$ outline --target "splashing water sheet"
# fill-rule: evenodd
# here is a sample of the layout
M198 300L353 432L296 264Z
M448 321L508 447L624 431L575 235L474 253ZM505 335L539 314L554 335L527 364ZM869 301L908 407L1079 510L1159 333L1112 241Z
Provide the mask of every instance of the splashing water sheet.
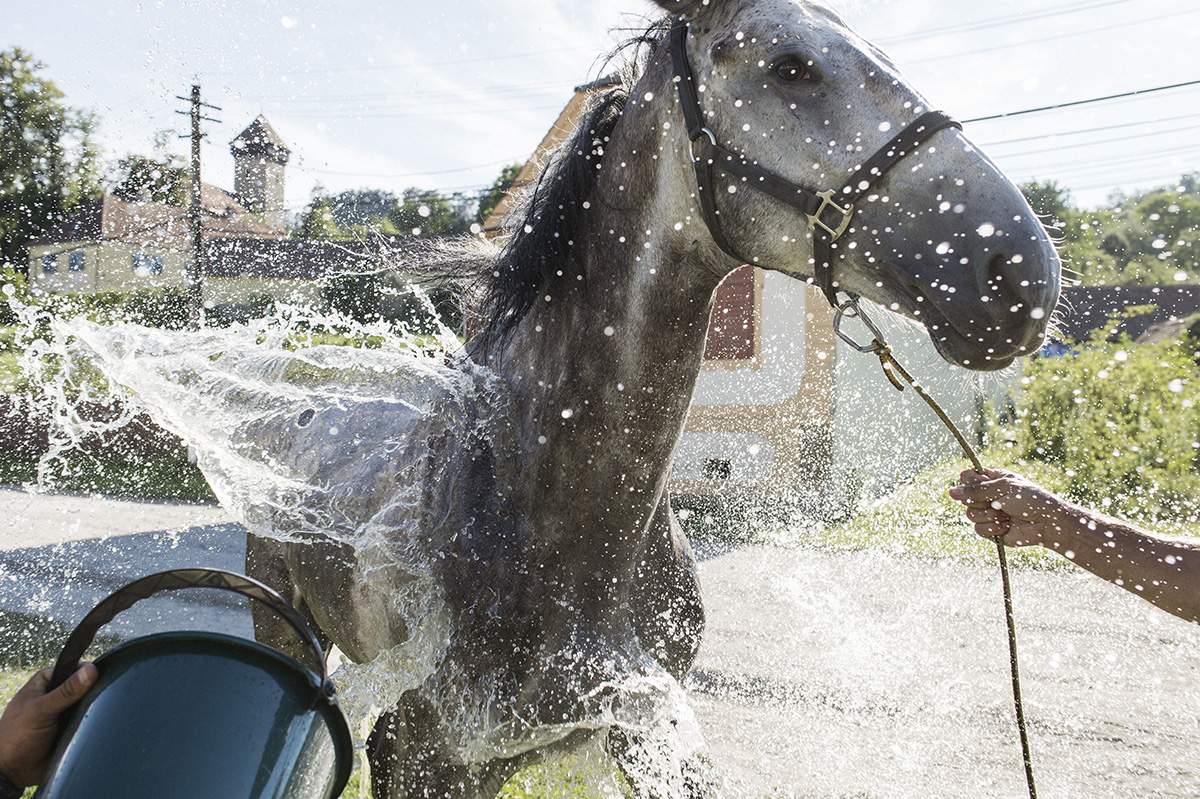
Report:
M254 535L285 542L306 542L325 537L353 548L361 590L386 596L387 610L409 631L406 639L362 663L344 662L334 675L352 728L363 732L406 691L420 687L436 701L465 763L481 763L551 745L577 731L616 727L637 733L642 760L678 759L703 745L681 686L638 646L616 641L603 664L589 663L594 642L560 654L554 668L564 673L589 672L589 685L579 687L583 715L557 724L524 725L526 712L500 673L492 681L466 678L449 659L452 623L435 563L458 533L429 487L455 483L454 462L438 455L472 441L486 442L492 452L507 453L508 407L500 378L462 356L457 339L445 329L432 338L367 327L354 332L373 339L372 348L312 343L311 329L335 321L287 307L271 318L225 328L173 332L124 322L101 325L83 318L57 319L24 307L24 328L47 333L25 342L25 370L37 375L58 427L55 454L63 454L95 427L73 412L74 405L94 395L119 395L128 404L117 426L142 410L185 442L222 506ZM103 374L103 388L78 376ZM647 780L664 771L648 766Z

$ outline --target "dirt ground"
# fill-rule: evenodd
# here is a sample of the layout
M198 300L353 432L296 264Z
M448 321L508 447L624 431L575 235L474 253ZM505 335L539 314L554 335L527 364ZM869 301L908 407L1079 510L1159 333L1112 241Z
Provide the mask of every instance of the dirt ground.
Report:
M752 546L727 549L699 546L709 624L701 657L687 685L714 770L728 799L883 799L1027 796L1012 708L1000 581L995 568L946 561L930 562L878 553L850 553ZM1013 579L1025 698L1039 794L1043 799L1198 797L1200 787L1200 627L1170 616L1112 586L1078 572L1017 571ZM110 589L152 570L201 563L237 569L245 534L216 507L40 495L0 488L0 609L77 619ZM248 633L245 609L192 604L175 607L172 612L235 632ZM174 625L175 616L154 619Z
M710 623L700 660L687 686L727 797L806 797L872 799L911 797L1028 797L1012 704L1001 584L997 570L951 562L933 563L878 554L747 547L706 559L700 567ZM1120 589L1082 573L1021 571L1012 576L1025 705L1039 796L1047 799L1200 797L1200 628L1164 613Z

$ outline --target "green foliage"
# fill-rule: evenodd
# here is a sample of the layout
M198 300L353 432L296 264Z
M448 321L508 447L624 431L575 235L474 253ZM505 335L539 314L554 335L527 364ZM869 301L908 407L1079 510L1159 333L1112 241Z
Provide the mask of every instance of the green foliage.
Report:
M305 214L300 227L296 234L300 238L308 240L337 240L347 238L347 234L339 228L335 220L329 199L319 195L313 200Z
M1074 206L1067 191L1053 181L1026 184L1022 189L1034 210L1038 212L1057 243L1065 267L1074 272L1085 285L1169 284L1200 281L1200 182L1195 174L1182 177L1177 186L1160 188L1135 198L1115 198L1107 208L1087 210Z
M97 151L91 137L94 124L92 114L72 110L62 103L63 94L52 82L37 75L45 66L18 47L10 51L0 51L0 225L0 263L7 262L23 269L26 262L25 246L32 237L47 229L78 204L100 198L99 175L96 167Z
M45 489L128 498L213 503L216 499L199 469L187 461L186 452L180 451L176 456L168 458L127 458L111 457L95 458L80 454L72 454L51 460L44 465L44 471L39 475L39 460L36 456L14 453L0 453L0 484L21 485L37 483Z
M160 160L144 156L130 155L118 161L118 180L113 193L121 199L133 202L151 201L179 207L187 207L190 197L190 172L181 159L173 155L167 155Z
M26 304L28 301L28 280L13 264L5 265L0 264L0 297L0 326L14 325L17 320L15 312L10 302L10 297Z
M389 212L388 219L400 233L426 237L465 234L469 232L473 219L469 201L464 195L454 194L448 198L434 191L412 188L405 190L402 202Z
M327 198L336 224L343 230L361 229L368 230L377 229L382 221L386 220L387 214L399 203L399 199L392 192L380 190L359 189L339 192ZM397 232L393 230L379 232Z
M377 273L368 273L364 274L350 273L335 276L326 280L322 292L324 302L335 313L361 323L376 321L382 317L382 303L380 290L381 278Z
M449 286L427 286L412 288L406 286L390 289L391 298L388 304L388 319L401 324L408 332L420 335L434 335L442 326L461 334L463 327L463 315L461 298L457 290ZM422 292L426 297L420 297L417 291Z
M1150 520L1196 521L1200 516L1200 344L1193 338L1135 345L1126 338L1106 343L1116 323L1097 332L1094 339L1072 356L1037 359L1030 364L1015 403L1015 413L1009 422L996 428L995 437L1008 444L1015 459L1057 465L1070 480L1063 488L1071 498L1114 514L1134 516Z
M1097 276L1113 274L1116 270L1114 258L1103 246L1105 231L1113 226L1113 213L1108 210L1087 211L1076 208L1071 202L1069 192L1055 181L1025 183L1022 189L1032 208L1043 218L1043 222L1055 241L1065 268L1077 274L1084 283L1096 282Z
M159 288L142 288L131 291L112 291L49 295L40 299L42 304L57 315L68 316L85 315L100 323L109 324L120 321L128 321L148 327L176 330L185 329L190 318L186 290L179 287L163 287ZM26 304L31 302L27 297Z
M500 201L513 185L521 168L521 164L515 163L504 167L490 188L483 193L479 200L479 205L476 217L478 222L482 224L492 212Z

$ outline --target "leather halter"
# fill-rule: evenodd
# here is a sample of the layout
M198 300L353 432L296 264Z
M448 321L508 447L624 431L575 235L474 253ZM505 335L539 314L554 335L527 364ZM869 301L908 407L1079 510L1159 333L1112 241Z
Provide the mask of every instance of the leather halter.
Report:
M870 191L886 172L941 130L950 127L961 129L961 124L939 111L929 111L918 117L857 168L840 190L812 191L791 182L763 168L746 156L719 144L715 135L704 123L698 90L686 53L687 22L676 17L669 33L672 61L696 175L699 202L705 222L714 241L721 250L742 263L757 263L743 257L731 246L722 229L714 188L714 172L718 169L798 210L807 217L813 234L814 281L835 308L840 307L837 298L838 287L833 274L833 246L851 224L855 203Z

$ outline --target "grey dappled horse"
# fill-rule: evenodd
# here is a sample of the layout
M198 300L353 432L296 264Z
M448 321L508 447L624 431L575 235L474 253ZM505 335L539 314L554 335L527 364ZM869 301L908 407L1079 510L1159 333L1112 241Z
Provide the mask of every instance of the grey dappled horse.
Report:
M318 482L350 469L378 474L371 497L350 497L342 518L378 513L391 490L414 492L377 520L400 549L421 541L427 580L340 540L313 533L298 543L251 536L248 569L289 596L354 662L369 662L417 635L410 620L395 612L394 593L430 592L444 609L442 643L433 659L381 718L369 743L376 797L491 797L515 770L548 754L601 739L641 795L705 793L693 758L669 756L670 742L639 726L633 706L648 697L652 716L676 712L653 698L687 673L699 646L704 620L693 557L668 504L666 483L700 365L715 287L746 261L805 280L814 277L813 229L803 210L763 189L756 168L808 193L841 188L865 160L928 109L889 60L825 7L801 0L656 0L664 10L686 21L681 56L672 57L668 18L641 37L621 84L596 98L569 142L556 154L528 202L526 220L488 269L486 324L457 368L469 384L482 369L494 378L485 400L435 402L452 419L403 421L417 451L396 446L382 459L373 448L371 421L359 421L362 457L322 463L319 446L298 432L277 445ZM824 281L923 323L945 360L975 370L999 369L1039 347L1059 290L1059 262L1041 225L1016 188L956 128L942 124L910 151L843 193L863 195L850 207L813 204L829 267ZM314 431L345 410L317 408L299 421ZM687 121L677 80L690 84L698 106ZM283 645L285 634L260 618L258 636ZM693 162L693 154L713 165L705 178ZM402 406L383 403L374 412L403 414Z

